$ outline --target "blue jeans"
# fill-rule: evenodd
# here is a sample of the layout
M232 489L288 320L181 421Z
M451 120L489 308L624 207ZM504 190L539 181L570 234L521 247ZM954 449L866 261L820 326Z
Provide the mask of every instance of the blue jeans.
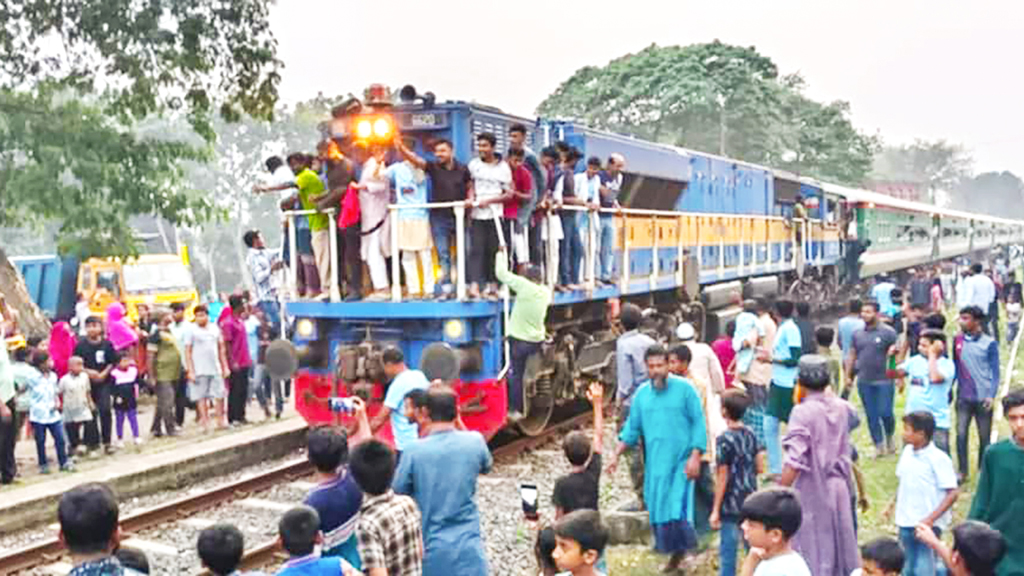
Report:
M48 464L46 452L46 436L47 430L54 439L59 464L62 468L66 465L68 460L66 450L62 423L58 421L53 423L43 424L32 422L32 426L36 444L38 462L41 468L45 468Z
M945 576L946 569L944 564L928 546L915 537L915 528L899 527L899 540L905 555L904 567L902 572L902 576L919 576L926 575ZM933 532L941 538L941 529L933 527Z
M272 337L277 340L281 335L281 328L280 307L278 301L268 300L257 302L257 306L263 313L267 322L271 325Z
M599 241L600 250L599 263L599 278L608 281L612 281L613 269L613 255L614 233L613 215L600 214Z
M891 438L895 430L894 407L894 396L895 388L892 381L886 380L885 381L871 382L858 381L858 392L865 410L867 422L872 440L876 447L884 444L887 438Z
M720 533L720 546L719 550L720 558L720 576L735 576L738 550L742 537L738 520L730 520L722 519Z
M451 270L452 266L451 255L451 250L456 232L456 223L454 214L449 210L432 210L429 218L434 245L437 250L441 271L437 281L437 292L441 291L444 286L450 287L452 281ZM466 249L468 254L468 246Z
M763 420L764 435L768 459L768 468L769 474L778 475L782 473L782 453L780 432L781 422L778 418L765 412Z
M583 255L582 244L577 223L576 211L560 214L564 237L560 246L560 269L559 274L560 284L566 285L576 284L579 280L579 274L580 262Z
M1007 341L1012 342L1016 337L1019 327L1019 322L1008 322L1007 329Z

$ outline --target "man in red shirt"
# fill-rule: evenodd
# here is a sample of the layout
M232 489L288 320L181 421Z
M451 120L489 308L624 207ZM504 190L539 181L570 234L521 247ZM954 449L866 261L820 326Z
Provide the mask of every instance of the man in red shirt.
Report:
M249 378L249 372L252 362L248 347L247 336L242 317L245 312L246 305L245 300L242 296L234 294L229 297L230 314L223 315L219 325L227 350L228 363L230 370L228 382L228 418L229 424L246 424L245 411L248 398Z
M514 256L515 265L529 262L529 256L525 240L525 231L519 229L517 224L518 212L521 206L531 200L533 193L533 180L529 170L525 164L525 152L523 148L515 149L509 148L507 161L512 172L513 194L503 203L503 225L506 244L510 248L508 253Z

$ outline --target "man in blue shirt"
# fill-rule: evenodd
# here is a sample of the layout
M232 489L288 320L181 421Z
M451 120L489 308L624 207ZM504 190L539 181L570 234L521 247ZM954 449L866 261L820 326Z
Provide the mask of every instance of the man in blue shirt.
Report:
M984 310L976 306L967 306L960 311L961 334L956 337L954 345L954 359L956 366L957 451L959 474L965 480L969 473L969 433L972 419L976 421L979 439L978 466L990 441L994 398L998 391L1000 372L1000 365L998 343L982 331L986 316Z
M853 335L856 331L864 328L864 322L860 315L861 313L862 302L858 299L851 299L849 303L847 315L839 319L837 328L838 340L844 363L847 360L852 344Z
M385 375L390 381L382 407L371 421L371 431L375 434L389 418L397 454L400 460L403 451L409 443L418 438L418 429L417 424L408 420L404 413L404 399L407 393L414 389L427 389L431 385L422 371L407 369L401 350L391 347L382 352L382 361Z
M482 435L474 431L460 431L456 429L457 397L449 388L433 388L427 395L428 435L409 444L398 465L393 485L394 492L412 496L422 514L424 546L423 576L444 576L458 574L486 576L488 572L487 560L481 537L479 514L474 499L478 476L489 472L493 463L491 453Z
M909 414L919 411L928 412L934 417L935 429L932 438L935 445L948 455L950 451L949 446L949 432L951 421L949 397L955 374L955 366L952 360L945 355L946 336L942 331L929 329L920 334L916 353L897 368L899 376L908 378L909 386L904 413Z
M892 297L892 291L897 287L884 275L872 289L870 294L873 300L878 303L880 313L893 319L899 312L899 308L894 305Z
M780 430L781 422L787 422L793 407L793 391L796 381L800 356L803 350L800 330L793 318L794 312L794 303L787 300L776 301L775 309L779 325L772 352L772 372L768 403L768 411L764 418L764 428L769 464L769 474L778 475L782 473L782 459Z

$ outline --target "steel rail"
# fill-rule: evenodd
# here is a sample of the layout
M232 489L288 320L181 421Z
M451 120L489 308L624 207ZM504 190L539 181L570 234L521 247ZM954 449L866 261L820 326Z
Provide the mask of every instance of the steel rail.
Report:
M123 533L131 534L208 509L236 498L244 497L251 493L267 490L285 480L289 481L312 474L313 469L311 464L304 458L289 462L253 476L230 482L196 494L181 497L153 507L141 510L120 519L120 526ZM10 552L0 555L0 574L9 574L30 569L39 565L58 561L65 553L64 546L57 537L52 537Z

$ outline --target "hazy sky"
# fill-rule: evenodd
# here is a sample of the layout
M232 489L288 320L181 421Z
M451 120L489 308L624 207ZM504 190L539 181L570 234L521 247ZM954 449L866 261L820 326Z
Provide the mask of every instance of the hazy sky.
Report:
M631 0L624 1L522 0L512 2L465 0L354 2L343 0L279 0L270 18L285 68L281 90L285 102L292 102L317 95L360 91L371 82L382 82L397 87L407 83L436 93L439 99L474 100L530 117L538 103L582 65L599 65L652 44L681 45L717 40L753 47L776 62L782 73L799 72L807 79L809 96L821 100L849 100L854 124L893 143L942 138L963 144L973 152L977 171L1009 169L1024 176L1024 83L1019 59L1024 52L1024 2L1005 0L969 2L790 0L733 1Z

